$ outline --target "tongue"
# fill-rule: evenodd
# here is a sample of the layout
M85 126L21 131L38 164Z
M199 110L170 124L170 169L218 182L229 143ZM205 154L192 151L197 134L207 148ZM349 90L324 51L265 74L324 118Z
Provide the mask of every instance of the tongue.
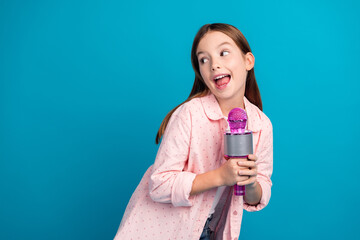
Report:
M216 81L216 85L220 86L226 84L230 81L230 77L227 76L227 77L222 78Z

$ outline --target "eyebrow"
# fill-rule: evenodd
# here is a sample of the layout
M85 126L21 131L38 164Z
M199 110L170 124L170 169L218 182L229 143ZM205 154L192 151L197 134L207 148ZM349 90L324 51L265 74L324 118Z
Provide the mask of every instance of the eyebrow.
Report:
M216 47L218 48L224 45L232 45L228 42L224 42L220 44ZM197 53L196 56L197 56L204 53L204 52L201 51Z

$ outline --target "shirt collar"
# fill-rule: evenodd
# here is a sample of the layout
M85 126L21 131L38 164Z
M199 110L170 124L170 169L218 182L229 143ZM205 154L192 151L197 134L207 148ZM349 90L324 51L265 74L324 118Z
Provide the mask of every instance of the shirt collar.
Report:
M261 128L261 124L260 111L257 106L253 104L244 96L244 100L245 110L247 114L248 118L247 125L248 125L248 129L252 131L253 132L259 132Z
M219 105L215 97L212 93L200 98L201 101L206 115L210 120L219 120L224 118L224 117L221 110Z
M202 104L206 115L210 120L216 120L225 119L225 118L222 113L221 109L215 97L212 93L200 98ZM244 100L245 110L247 112L248 120L247 125L249 130L256 132L260 131L261 125L261 121L259 113L260 109L259 111L256 106L253 104L244 96Z

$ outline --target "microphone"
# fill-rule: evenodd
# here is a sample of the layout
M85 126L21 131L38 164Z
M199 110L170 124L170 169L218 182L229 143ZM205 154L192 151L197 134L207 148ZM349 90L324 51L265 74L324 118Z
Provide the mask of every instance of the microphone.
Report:
M244 109L238 108L233 108L229 113L228 118L228 122L231 130L226 130L224 134L224 156L231 158L247 158L249 154L253 154L253 148L252 131L245 130L247 121L247 115ZM234 186L234 195L241 196L245 195L245 186L238 186L236 183Z

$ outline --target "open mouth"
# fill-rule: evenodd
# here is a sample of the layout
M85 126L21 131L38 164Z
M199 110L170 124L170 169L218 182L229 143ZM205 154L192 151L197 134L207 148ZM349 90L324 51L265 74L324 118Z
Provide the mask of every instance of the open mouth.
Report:
M221 89L225 88L228 83L229 83L231 79L231 75L227 74L221 74L223 75L219 75L214 78L215 84L217 88Z

